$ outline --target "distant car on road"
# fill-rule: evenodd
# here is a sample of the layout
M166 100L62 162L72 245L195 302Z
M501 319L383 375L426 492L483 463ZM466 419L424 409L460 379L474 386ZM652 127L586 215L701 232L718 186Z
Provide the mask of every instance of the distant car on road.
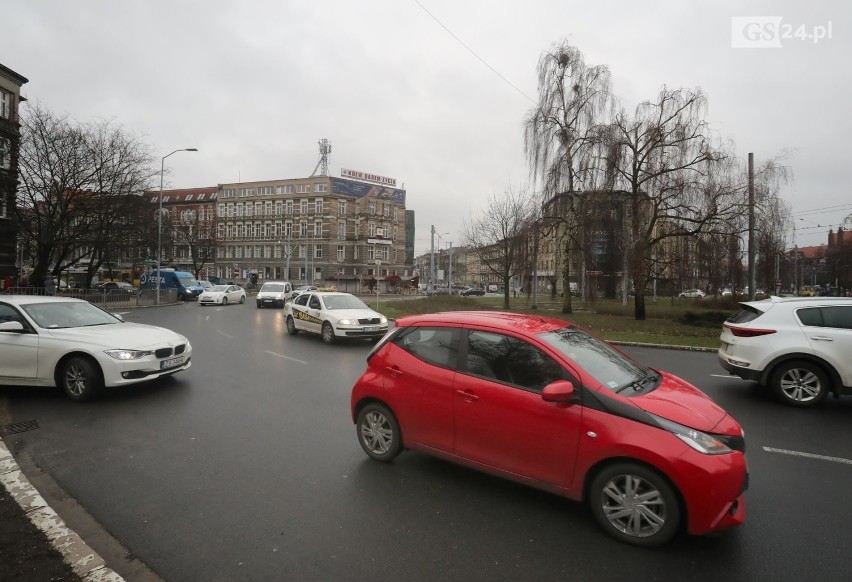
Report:
M705 293L699 289L689 289L682 292L677 296L683 298L701 298L705 297Z
M134 294L138 292L138 289L131 284L126 282L107 281L98 283L93 287L96 289L113 293L122 291L130 294Z
M200 306L217 304L224 305L236 303L242 304L246 302L246 293L244 289L237 285L216 285L211 288L200 295L198 299Z
M81 299L21 295L4 297L0 302L0 385L43 386L58 386L71 400L84 401L96 396L103 388L117 387L143 382L188 369L191 364L192 347L186 337L165 328L122 321L122 317L107 312Z
M388 329L388 321L386 317L368 307L362 300L348 293L307 291L286 304L286 326L288 334L295 335L302 331L319 334L325 343L331 344L340 339L367 338L377 340L384 336Z
M302 293L310 291L316 291L318 287L310 285L301 285L294 288L291 297L293 299Z
M290 300L293 294L293 289L291 283L284 281L268 281L263 284L256 297L256 304L258 308L267 307L276 307L283 308L286 302Z
M465 289L461 293L461 295L466 296L485 296L485 290L480 287L470 287Z

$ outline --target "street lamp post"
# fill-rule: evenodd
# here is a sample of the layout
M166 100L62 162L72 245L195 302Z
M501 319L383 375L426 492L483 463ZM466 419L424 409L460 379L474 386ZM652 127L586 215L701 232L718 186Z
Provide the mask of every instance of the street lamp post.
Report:
M379 275L381 263L381 260L377 259L375 263L376 265L376 302L377 300L376 307L377 312L379 308Z
M159 201L158 216L158 227L157 266L156 295L155 304L159 306L160 302L161 261L162 253L162 232L163 190L164 163L165 159L174 154L181 151L186 151L197 152L197 148L182 148L174 151L161 158L161 168L159 194L158 201Z

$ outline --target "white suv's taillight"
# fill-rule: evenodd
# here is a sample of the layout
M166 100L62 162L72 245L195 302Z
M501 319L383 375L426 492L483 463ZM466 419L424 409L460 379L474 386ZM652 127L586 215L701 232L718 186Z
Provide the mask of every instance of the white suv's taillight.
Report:
M724 327L728 329L734 336L741 337L755 337L777 333L777 330L767 329L735 327L725 322Z

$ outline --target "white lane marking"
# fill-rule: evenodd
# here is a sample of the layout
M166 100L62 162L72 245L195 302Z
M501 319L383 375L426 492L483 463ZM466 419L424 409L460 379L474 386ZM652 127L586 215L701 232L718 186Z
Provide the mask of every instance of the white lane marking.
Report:
M733 379L742 380L740 377L731 375L713 374L709 374L709 376L713 377L729 379Z
M780 449L769 447L763 447L764 451L772 453L784 454L786 455L803 457L826 461L852 465L852 459L841 458L810 453Z
M308 364L308 362L294 358L281 354L266 350L265 353L278 357L292 361L298 363L304 364Z
M217 333L221 334L230 339L234 339L232 335L227 333L220 330L217 330Z

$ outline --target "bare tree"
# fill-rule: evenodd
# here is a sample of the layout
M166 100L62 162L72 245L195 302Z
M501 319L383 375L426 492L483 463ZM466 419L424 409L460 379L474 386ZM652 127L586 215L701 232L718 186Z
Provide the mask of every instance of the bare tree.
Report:
M584 222L582 199L575 195L583 188L593 188L599 172L597 153L601 126L608 122L613 108L610 73L606 66L587 67L582 51L563 41L541 56L538 65L538 84L539 98L537 106L529 112L525 121L525 148L535 183L540 177L543 185L543 202L546 207L542 224L560 244L559 260L562 270L563 302L562 313L571 313L570 273L572 250L583 246L578 237L582 232L581 226Z
M523 269L530 226L534 223L536 206L530 193L524 189L514 190L508 187L501 195L495 194L490 197L484 213L476 219L472 218L464 222L463 235L469 252L475 255L484 269L500 278L504 285L504 308L509 309L510 285L511 279Z
M663 240L673 237L693 237L734 216L742 209L741 175L731 171L731 156L714 141L705 118L706 99L700 89L685 89L671 90L663 86L656 101L639 103L634 114L618 113L608 132L608 172L613 184L622 187L630 193L627 211L629 228L626 239L628 271L632 277L635 294L634 307L636 320L645 320L645 287L652 273L654 248ZM625 294L627 289L625 273Z
M89 124L75 123L68 115L58 116L36 103L30 107L22 119L20 161L20 184L17 195L17 217L21 230L32 243L35 263L31 279L39 283L48 273L56 276L64 269L84 259L98 258L97 249L109 248L121 234L114 225L124 206L123 197L142 192L156 172L152 165L153 157L140 139L108 121Z
M185 210L173 223L174 243L178 246L183 246L187 248L190 259L193 265L193 274L197 277L204 266L215 259L218 237L217 238L216 222L212 215L212 211L206 213L203 207L196 209Z

